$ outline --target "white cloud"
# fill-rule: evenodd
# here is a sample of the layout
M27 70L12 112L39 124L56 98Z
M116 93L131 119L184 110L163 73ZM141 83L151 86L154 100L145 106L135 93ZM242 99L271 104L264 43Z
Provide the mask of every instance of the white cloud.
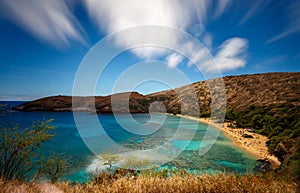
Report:
M272 0L256 0L254 1L250 1L252 6L248 10L244 16L240 21L238 25L242 25L244 23L254 15L257 14L262 11L268 6L271 1Z
M198 64L201 63L207 58L208 54L207 49L206 51L205 47L200 46L196 47L196 45L191 41L184 41L186 42L181 42L178 46L181 48L177 50L181 50L182 52L189 61L188 64L188 66L190 66L194 64ZM172 66L176 66L181 62L180 60L177 64L173 64ZM172 54L167 57L168 59ZM167 61L168 63L168 60Z
M245 56L246 58L246 53L248 46L248 41L245 39L234 37L223 42L218 51L212 60L209 60L203 64L200 64L209 72L214 72L218 70L222 71L222 72L236 69L242 67L244 67L246 63Z
M207 32L203 35L202 39L203 43L208 49L209 51L212 47L213 43L213 37L211 33Z
M216 57L223 58L233 58L239 56L243 54L247 47L247 40L241 38L235 37L230 39L229 39L222 43L222 44L220 47L220 49L217 54Z
M267 43L271 43L278 40L283 38L294 33L300 32L300 11L299 13L300 7L300 3L299 1L295 1L297 2L294 2L288 7L287 12L290 20L287 28L283 32L268 40Z
M84 44L86 44L80 32L80 26L78 22L72 13L65 1L59 0L49 0L45 1L39 0L2 0L0 3L0 9L2 13L9 19L13 21L22 28L38 38L49 43L54 45L58 47L65 46L69 45L70 40L75 40Z
M121 30L128 28L133 27L144 25L158 25L172 27L183 28L187 25L189 21L188 14L187 10L182 11L180 5L177 0L173 2L166 0L168 1L153 0L149 1L132 0L128 0L125 2L122 0L112 0L108 1L104 0L85 0L86 5L89 12L91 16L99 25L103 30L109 33L115 32Z
M96 22L101 30L108 34L132 27L147 25L156 25L177 28L183 30L188 30L201 39L209 51L212 47L212 35L208 32L205 33L205 28L207 17L207 12L210 6L210 0L193 0L189 1L173 0L143 0L127 0L126 3L121 0L85 0L84 2L91 18ZM215 63L212 63L212 57L205 48L201 49L196 49L191 42L179 40L175 34L164 34L151 32L151 34L139 33L130 33L125 36L117 37L114 40L117 45L126 47L133 42L140 42L146 37L151 40L153 38L154 42L159 42L160 39L171 43L168 45L174 45L175 50L179 47L187 53L186 57L190 59L189 65L194 64L203 69L210 71L214 71L218 68L223 71L235 69L244 66L246 62L243 55L247 47L247 41L240 38L233 38L226 41L221 45L219 51L214 58ZM166 55L165 59L170 68L176 67L183 60L183 56L176 53L170 53L167 49L156 47L142 47L132 49L132 52L141 58L151 59L160 55ZM231 0L223 0L218 2L215 12L219 16L224 12L231 2Z
M196 37L200 37L203 33L205 31L205 27L204 24L196 23L198 24L196 24L190 28L189 32Z
M181 61L182 63L183 57L183 56L179 54L175 53L173 53L167 57L166 60L169 68L173 68L177 66Z
M133 27L147 25L156 25L170 27L184 30L196 24L203 26L206 19L208 0L192 0L188 1L174 0L129 0L124 1L122 0L85 0L84 2L91 18L97 23L101 30L108 34L121 30ZM147 58L159 55L160 54L166 54L164 49L148 49L140 48L132 50L136 55L143 58ZM116 39L115 43L125 47L137 39L144 39L146 34L140 33L138 34L128 34L128 37L123 37L119 39ZM163 37L165 42L166 41L177 43L176 37L172 34L168 34L168 36ZM155 38L161 38L159 33L153 33Z
M195 65L201 71L209 73L215 73L228 71L243 67L246 65L246 60L248 44L248 40L242 38L236 37L228 39L221 44L217 50L216 54L212 55L210 54L210 50L205 47L200 48L196 48L194 44L190 42L186 42L181 45L182 48L187 55L186 56L189 60L188 66ZM172 66L175 66L182 61L176 63L172 63Z
M215 16L213 17L218 17L222 15L226 8L230 5L231 1L232 0L218 0L218 2L217 6L215 10Z

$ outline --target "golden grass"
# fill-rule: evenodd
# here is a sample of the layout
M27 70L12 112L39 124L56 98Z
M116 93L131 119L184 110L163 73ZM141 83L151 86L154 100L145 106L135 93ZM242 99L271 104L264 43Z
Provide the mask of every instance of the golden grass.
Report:
M71 184L67 182L60 182L53 185L42 183L25 183L14 181L7 181L0 180L0 193L15 192L15 193L22 192L36 193L39 192L53 192L76 193L120 193L124 192L137 193L167 193L190 192L238 192L267 192L271 193L290 192L296 192L296 184L283 181L274 180L272 177L264 178L252 175L242 176L218 174L220 175L208 175L194 176L190 175L184 176L175 176L164 178L156 176L153 177L149 176L139 176L132 178L128 177L124 177L111 182L96 183L92 181L85 184Z

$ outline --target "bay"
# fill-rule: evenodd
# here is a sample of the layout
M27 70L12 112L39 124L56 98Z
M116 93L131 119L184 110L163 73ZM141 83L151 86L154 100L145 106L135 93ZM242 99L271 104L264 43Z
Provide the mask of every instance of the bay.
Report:
M159 165L159 169L184 169L189 172L198 174L205 173L213 174L220 172L234 172L239 174L252 173L256 172L254 169L257 164L256 158L244 151L232 145L231 141L222 132L218 134L216 142L213 136L206 135L207 125L199 122L171 115L155 114L150 115L146 114L118 115L117 118L113 115L97 115L89 113L77 113L81 120L79 130L72 112L20 112L10 111L7 114L0 117L1 125L5 125L8 127L18 124L20 128L31 127L33 122L53 119L52 125L56 128L53 132L57 134L48 142L44 146L41 153L45 155L56 154L61 155L67 162L66 174L63 176L63 180L68 180L74 182L85 182L90 179L92 173L101 168L105 168L96 156L105 153L125 153L115 148L118 146L137 152L151 150L157 147L164 146L156 152L151 159L154 164ZM0 102L3 103L8 103L10 107L18 104L18 102ZM160 158L171 159L161 165ZM96 116L97 122L89 121ZM199 151L206 151L203 155L199 155ZM144 130L145 134L136 133ZM179 136L177 132L179 128L181 132ZM191 140L187 140L190 136L194 136ZM211 147L209 143L214 143ZM117 145L111 145L112 142Z

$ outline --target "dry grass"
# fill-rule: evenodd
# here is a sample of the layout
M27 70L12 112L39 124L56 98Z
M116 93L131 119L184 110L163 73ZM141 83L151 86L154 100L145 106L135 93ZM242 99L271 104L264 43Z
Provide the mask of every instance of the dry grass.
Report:
M246 176L226 175L219 175L211 176L207 175L195 176L187 175L189 176L174 176L166 178L158 177L140 176L133 178L126 177L118 179L112 182L107 182L99 183L91 182L84 184L76 184L72 185L66 182L61 182L54 185L42 183L26 183L28 184L14 181L5 182L0 180L0 193L15 192L15 193L24 192L34 193L39 192L54 192L77 193L93 193L91 192L100 193L120 193L124 192L139 193L145 192L146 193L165 193L188 192L256 192L267 192L271 193L274 192L278 193L283 192L296 192L296 186L295 184L282 181L277 181L270 177L268 178L264 178L251 175Z

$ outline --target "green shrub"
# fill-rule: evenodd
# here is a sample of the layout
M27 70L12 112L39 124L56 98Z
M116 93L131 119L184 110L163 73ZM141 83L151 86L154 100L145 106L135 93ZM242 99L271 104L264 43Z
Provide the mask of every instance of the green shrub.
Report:
M48 125L53 120L49 120L40 123L36 123L32 128L26 128L22 130L16 126L12 128L0 128L0 175L3 179L7 180L16 179L25 179L31 173L32 173L37 164L36 164L38 159L37 152L42 146L48 140L54 135L50 133L50 130L53 130L53 126Z

